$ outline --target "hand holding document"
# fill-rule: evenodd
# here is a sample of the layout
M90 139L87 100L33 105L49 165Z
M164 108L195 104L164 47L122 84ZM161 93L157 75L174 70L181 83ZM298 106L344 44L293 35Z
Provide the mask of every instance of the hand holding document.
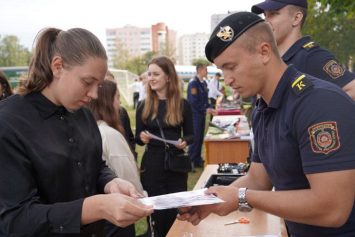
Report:
M148 205L153 205L155 210L159 210L175 208L181 207L207 205L220 203L225 202L214 195L207 195L203 193L207 190L207 188L203 189L192 191L181 192L163 195L151 197L143 198L139 199L143 204Z
M152 139L154 139L164 142L175 145L179 145L180 143L181 142L177 140L177 141L163 139L163 138L156 136L150 133L149 134Z

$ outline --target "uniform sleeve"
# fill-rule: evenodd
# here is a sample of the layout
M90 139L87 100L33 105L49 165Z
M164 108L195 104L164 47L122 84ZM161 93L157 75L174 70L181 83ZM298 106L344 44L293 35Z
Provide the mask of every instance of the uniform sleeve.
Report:
M196 84L201 82L191 81L188 85L188 92L187 90L188 95L188 99L193 110L198 112L201 114L206 114L206 110L209 106L207 104L207 107L199 94L199 85Z
M190 103L186 100L184 98L184 106L183 121L184 119L183 126L183 135L182 140L186 141L186 144L189 145L193 143L194 141L194 130L193 123L192 112Z
M26 155L26 151L20 139L10 127L10 125L6 124L2 121L0 124L0 160L1 164L0 169L0 211L1 209L0 221L4 229L9 233L19 236L43 236L49 233L80 233L80 225L83 200L85 199L81 199L69 202L50 204L43 203L39 196L35 178L35 173L31 161Z
M355 74L343 68L338 62L334 55L328 51L320 47L315 48L311 50L307 58L306 69L305 73L326 81L330 82L342 88L353 80L355 79Z
M140 134L141 132L146 130L147 128L146 124L143 123L142 118L142 113L144 106L144 102L146 100L143 100L143 101L138 103L136 113L136 133L135 140L136 144L142 146L146 144L142 142L140 138Z
M303 167L305 174L343 170L351 169L355 169L355 160L354 153L355 141L354 137L355 133L355 128L354 124L355 118L355 102L342 91L337 92L329 90L318 90L316 89L309 92L305 98L300 98L300 102L295 105L292 128L292 132L298 141Z

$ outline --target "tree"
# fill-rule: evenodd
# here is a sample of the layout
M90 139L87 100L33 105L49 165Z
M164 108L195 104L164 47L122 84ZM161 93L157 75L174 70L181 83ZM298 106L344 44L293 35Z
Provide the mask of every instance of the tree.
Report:
M113 66L114 68L123 69L125 70L127 66L129 59L129 51L124 48L124 44L122 43L121 43L120 39L116 39L115 44L115 48L111 51L115 53L115 56L113 60Z
M2 38L1 34L0 36L0 66L4 67L7 66L27 66L32 56L32 52L31 52L24 46L19 43L19 39L15 36L11 35L7 35Z
M345 13L341 13L336 17L332 17L329 12L329 8L325 5L320 4L319 1L313 0L308 1L309 6L308 9L308 14L305 26L304 26L302 31L303 35L312 35L312 41L314 41L334 54L341 64L348 65L348 61L350 56L355 55L355 45L353 42L355 35L355 17L350 17Z
M166 42L161 42L160 45L159 50L159 55L163 55L166 56L171 59L174 64L176 64L176 60L175 56L176 48L173 47L173 42L168 40L164 41Z
M195 66L200 63L205 64L207 66L211 65L210 64L210 63L207 59L201 58L195 60L194 61L193 59L192 64Z
M321 4L326 6L329 5L329 14L331 14L333 16L337 16L341 14L345 13L349 15L349 17L351 17L355 16L355 1L353 0L340 0L342 1L336 0L319 0L319 1Z

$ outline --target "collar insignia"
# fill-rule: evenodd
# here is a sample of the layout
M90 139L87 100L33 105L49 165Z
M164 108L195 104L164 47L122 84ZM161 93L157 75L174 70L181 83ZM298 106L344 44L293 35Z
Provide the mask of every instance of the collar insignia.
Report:
M234 35L234 33L233 29L229 26L223 26L225 27L220 27L220 31L217 33L217 37L219 37L222 41L227 42L232 40Z

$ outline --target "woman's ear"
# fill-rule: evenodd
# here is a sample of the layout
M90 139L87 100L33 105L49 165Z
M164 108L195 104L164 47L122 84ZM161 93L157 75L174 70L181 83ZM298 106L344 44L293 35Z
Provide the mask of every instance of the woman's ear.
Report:
M51 68L53 73L53 77L55 78L59 78L60 77L62 72L64 68L63 63L64 65L63 59L62 61L61 57L57 56L55 57L54 57L51 64Z

